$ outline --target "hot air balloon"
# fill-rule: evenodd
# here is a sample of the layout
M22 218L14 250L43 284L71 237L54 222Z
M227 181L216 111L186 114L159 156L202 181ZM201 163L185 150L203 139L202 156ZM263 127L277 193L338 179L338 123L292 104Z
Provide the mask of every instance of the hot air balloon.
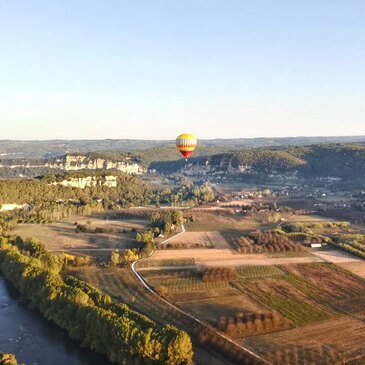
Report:
M176 142L176 146L177 148L180 152L186 159L190 156L195 149L197 144L197 141L195 136L191 134L182 134L177 137Z

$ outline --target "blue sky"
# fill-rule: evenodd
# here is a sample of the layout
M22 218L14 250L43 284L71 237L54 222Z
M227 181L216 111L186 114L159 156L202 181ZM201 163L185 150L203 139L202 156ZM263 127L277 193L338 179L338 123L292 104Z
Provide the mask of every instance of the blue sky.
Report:
M173 138L180 132L194 132L199 138L322 135L365 135L365 0L289 0L124 0L0 0L0 139L95 138Z

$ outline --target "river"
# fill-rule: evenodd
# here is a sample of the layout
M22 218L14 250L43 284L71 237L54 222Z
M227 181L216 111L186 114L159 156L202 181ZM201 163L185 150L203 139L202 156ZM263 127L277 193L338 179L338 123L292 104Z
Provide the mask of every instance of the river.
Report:
M40 313L34 310L29 309L27 305L20 301L17 291L0 275L0 351L15 354L19 362L29 365L112 365L102 356L94 353L90 350L80 347L79 342L70 339L65 332L53 324L46 321Z

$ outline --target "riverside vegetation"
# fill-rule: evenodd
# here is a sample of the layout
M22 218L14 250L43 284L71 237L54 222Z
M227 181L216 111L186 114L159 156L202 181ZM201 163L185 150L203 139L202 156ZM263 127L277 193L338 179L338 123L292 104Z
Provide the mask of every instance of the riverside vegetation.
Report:
M95 351L106 355L113 362L120 364L146 364L187 365L192 364L192 344L189 336L184 332L170 325L160 326L147 317L132 310L125 304L117 304L108 296L84 282L71 276L67 276L62 270L64 266L64 260L62 256L49 253L40 243L34 240L23 240L19 237L1 237L0 242L0 263L1 271L8 280L19 290L22 295L30 301L30 305L38 309L46 318L67 331L70 336Z

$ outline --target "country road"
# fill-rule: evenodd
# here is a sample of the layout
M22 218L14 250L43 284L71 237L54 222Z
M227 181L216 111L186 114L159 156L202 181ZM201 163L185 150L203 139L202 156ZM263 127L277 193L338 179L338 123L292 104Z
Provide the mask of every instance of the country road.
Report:
M175 310L184 315L192 319L199 324L205 327L210 327L210 326L191 314L187 312L176 306L161 296L151 287L148 284L137 270L136 266L140 261L149 259L155 255L156 251L152 251L149 257L145 259L141 259L137 260L132 263L131 268L133 272L136 277L146 289L160 300ZM262 364L269 365L269 362L268 362L260 356L249 349L242 345L237 343L222 333L217 331L216 334L226 341L229 342L238 348L242 350L252 357L261 362ZM181 235L185 233L185 228L182 224L182 231L176 235L160 243L160 246L164 244L174 237Z

